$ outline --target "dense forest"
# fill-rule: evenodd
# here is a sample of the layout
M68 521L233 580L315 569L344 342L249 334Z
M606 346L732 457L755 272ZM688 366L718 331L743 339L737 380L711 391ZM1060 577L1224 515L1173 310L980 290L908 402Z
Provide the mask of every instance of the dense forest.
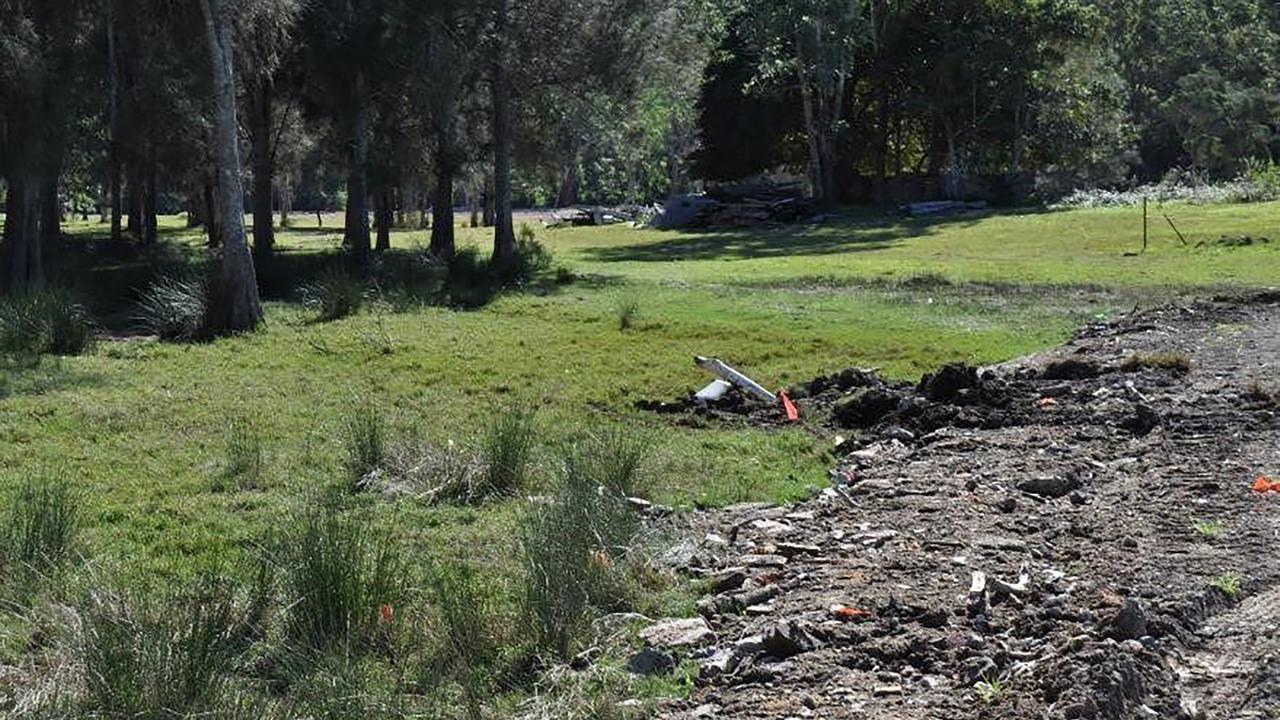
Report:
M707 181L728 181L766 174L799 176L819 202L885 202L933 188L950 198L982 193L1022 200L1089 186L1121 186L1185 169L1213 177L1234 177L1250 162L1269 162L1277 145L1280 8L1263 0L497 0L1 0L0 5L0 160L5 198L3 285L11 290L44 281L41 251L69 213L99 216L113 239L155 243L157 213L183 212L221 250L224 327L250 328L261 314L252 279L254 257L272 254L273 220L287 226L291 211L345 209L344 245L358 260L385 246L396 223L432 227L431 250L443 258L453 254L454 207L462 204L495 228L493 258L500 266L515 256L514 206L652 202ZM247 238L241 205L254 219Z

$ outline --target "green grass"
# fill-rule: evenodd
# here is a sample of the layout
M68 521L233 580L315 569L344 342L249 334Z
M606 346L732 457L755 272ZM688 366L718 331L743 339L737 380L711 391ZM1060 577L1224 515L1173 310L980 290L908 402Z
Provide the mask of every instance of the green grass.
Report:
M1008 688L1003 679L996 674L984 675L982 680L976 683L974 687L980 701L984 704L992 704L997 702L1005 696Z
M1226 533L1226 526L1221 520L1196 520L1191 523L1191 528L1194 533L1205 540L1214 541L1221 539Z
M1209 583L1210 587L1217 589L1228 598L1233 599L1239 596L1243 590L1243 578L1237 574L1231 573L1227 573L1212 579Z
M91 496L87 533L97 548L164 572L178 572L242 548L306 487L333 473L343 458L341 438L353 396L377 400L390 440L412 431L431 441L477 444L494 409L520 403L536 406L547 435L534 457L550 463L555 445L582 428L617 419L655 434L655 500L682 505L793 498L823 479L828 441L801 429L770 431L725 427L685 428L632 409L636 400L678 398L710 379L690 361L694 354L719 355L773 388L851 366L878 367L891 376L914 377L945 362L995 362L1060 342L1081 322L1190 289L1266 283L1280 270L1280 252L1270 246L1189 249L1156 234L1150 253L1126 258L1142 229L1133 211L1105 209L926 222L854 214L813 227L715 233L674 233L611 227L538 232L560 263L586 279L544 294L505 295L478 311L460 312L434 306L403 313L361 313L319 325L301 305L272 303L264 332L198 345L159 344L137 339L105 341L90 355L6 367L0 416L0 465L13 475L60 466ZM261 486L234 493L210 492L224 450L226 417L249 417L278 465ZM1263 234L1280 221L1280 204L1170 208L1192 243L1226 234ZM314 216L299 215L278 242L288 258L334 249L341 240L337 217L317 231ZM408 515L388 522L428 528L404 532L452 545L456 538L452 508L374 508L369 513ZM201 242L175 218L164 218L164 238L182 248ZM616 299L623 294L644 311L620 334ZM393 240L402 249L426 244L425 232L400 232ZM461 229L462 244L485 243L488 231ZM71 228L76 234L102 231L92 223ZM472 526L490 525L494 509Z
M655 501L683 506L797 498L824 481L832 438L806 427L766 430L718 424L681 424L634 409L636 401L675 399L711 379L691 363L695 354L720 356L773 389L852 366L877 367L892 377L911 378L947 362L997 362L1059 343L1082 323L1181 294L1273 283L1280 266L1280 245L1194 247L1223 235L1264 235L1280 221L1280 204L1168 208L1193 245L1187 249L1155 227L1150 250L1140 256L1141 216L1125 208L925 222L848 212L821 226L710 233L671 233L615 227L536 231L560 267L548 275L579 280L490 298L488 286L452 294L451 305L479 307L463 311L428 304L439 295L440 269L405 263L395 271L424 280L426 291L372 298L320 322L297 289L321 276L342 235L338 217L294 216L295 227L279 233L280 258L261 274L269 298L266 328L255 334L203 343L162 343L130 335L140 293L157 277L198 277L200 237L175 218L162 218L162 248L141 254L76 251L103 228L95 224L71 225L72 236L54 256L72 287L92 304L109 333L82 357L0 357L0 492L12 493L29 477L56 475L75 486L80 508L76 550L117 572L121 586L170 584L245 565L274 535L302 533L314 556L286 557L282 586L298 599L313 585L340 584L354 600L339 608L297 606L289 613L292 636L322 640L349 623L368 624L383 562L395 558L420 567L441 559L462 558L508 588L498 599L512 604L519 583L523 498L498 499L480 506L388 499L376 492L351 493L350 479L390 460L382 454L414 442L424 447L483 449L487 430L510 408L537 408L537 436L518 452L527 471L519 494L549 495L567 469L632 484L627 452L608 453L615 464L564 466L565 448L608 427L641 437L649 451L642 489ZM458 265L462 273L483 266L488 231L459 230L461 245L480 249ZM316 495L340 498L343 510L334 527L304 510ZM187 328L191 321L183 302L160 304L162 327ZM426 232L397 232L392 239L399 250L425 246ZM245 419L242 431L228 430L228 418ZM678 682L651 691L679 692Z

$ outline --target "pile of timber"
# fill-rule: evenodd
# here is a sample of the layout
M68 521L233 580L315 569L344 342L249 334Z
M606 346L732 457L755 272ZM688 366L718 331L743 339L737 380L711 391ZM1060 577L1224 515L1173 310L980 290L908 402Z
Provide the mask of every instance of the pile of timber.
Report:
M768 224L797 222L813 216L814 206L798 185L751 184L718 186L701 195L687 196L674 196L668 200L664 213L655 219L655 227L745 227Z
M616 207L586 207L566 208L555 211L545 221L545 225L549 228L572 226L599 226L640 221L649 210L638 206L618 206Z

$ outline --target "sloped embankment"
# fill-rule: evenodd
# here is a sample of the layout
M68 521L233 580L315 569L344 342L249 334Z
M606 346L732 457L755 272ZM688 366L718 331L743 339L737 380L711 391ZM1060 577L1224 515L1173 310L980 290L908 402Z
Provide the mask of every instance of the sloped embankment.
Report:
M1280 590L1280 565L1273 559L1280 525L1280 495L1253 491L1255 477L1280 471L1280 297L1271 295L1161 308L1084 329L1067 346L981 372L953 367L917 386L895 385L856 370L796 388L812 419L848 433L830 490L795 507L742 506L678 519L692 539L671 560L713 588L698 607L710 631L670 653L696 658L702 670L692 699L666 708L665 717L813 718L1280 718L1280 647L1272 640L1280 617L1269 597Z

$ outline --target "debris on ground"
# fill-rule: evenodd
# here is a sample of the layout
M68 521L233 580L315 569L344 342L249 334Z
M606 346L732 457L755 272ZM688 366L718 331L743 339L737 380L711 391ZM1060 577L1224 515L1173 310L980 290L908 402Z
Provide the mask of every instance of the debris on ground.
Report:
M777 404L777 397L755 381L718 359L699 356L696 356L694 360L697 366L718 376L720 380L728 383L758 400L768 404ZM713 382L712 386L719 388L717 384ZM704 389L700 394L706 393L708 389Z
M902 213L913 217L930 216L943 216L978 213L986 211L988 207L987 201L975 201L969 202L944 200L942 201L930 201L907 203L901 207Z
M830 487L796 506L741 505L709 512L671 515L664 521L692 539L696 551L671 555L674 567L705 582L709 592L696 606L709 631L687 655L701 668L692 696L666 704L662 717L1014 720L1095 720L1141 718L1258 720L1280 717L1280 572L1273 559L1280 514L1246 490L1261 475L1270 493L1280 460L1280 409L1251 399L1250 379L1275 376L1280 357L1280 297L1258 297L1158 308L1084 328L1064 347L993 367L951 366L911 384L887 380L872 371L851 369L787 389L809 424L836 438ZM666 411L714 422L778 424L782 413L736 388L704 408L681 400ZM1179 352L1192 360L1189 372L1153 366L1120 371L1126 357ZM1230 541L1208 541L1189 527L1189 517L1222 521L1230 527Z
M1280 493L1280 480L1274 480L1266 476L1259 476L1254 481L1252 485L1253 491L1257 493Z
M740 227L797 222L814 218L814 202L806 197L801 186L792 184L747 184L714 187L702 195L672 195L650 221L651 226L660 229Z
M649 215L650 211L646 208L639 206L623 206L607 207L593 206L585 207L564 208L551 212L544 220L544 225L549 229L565 227L604 226L631 222L632 223L640 222Z

